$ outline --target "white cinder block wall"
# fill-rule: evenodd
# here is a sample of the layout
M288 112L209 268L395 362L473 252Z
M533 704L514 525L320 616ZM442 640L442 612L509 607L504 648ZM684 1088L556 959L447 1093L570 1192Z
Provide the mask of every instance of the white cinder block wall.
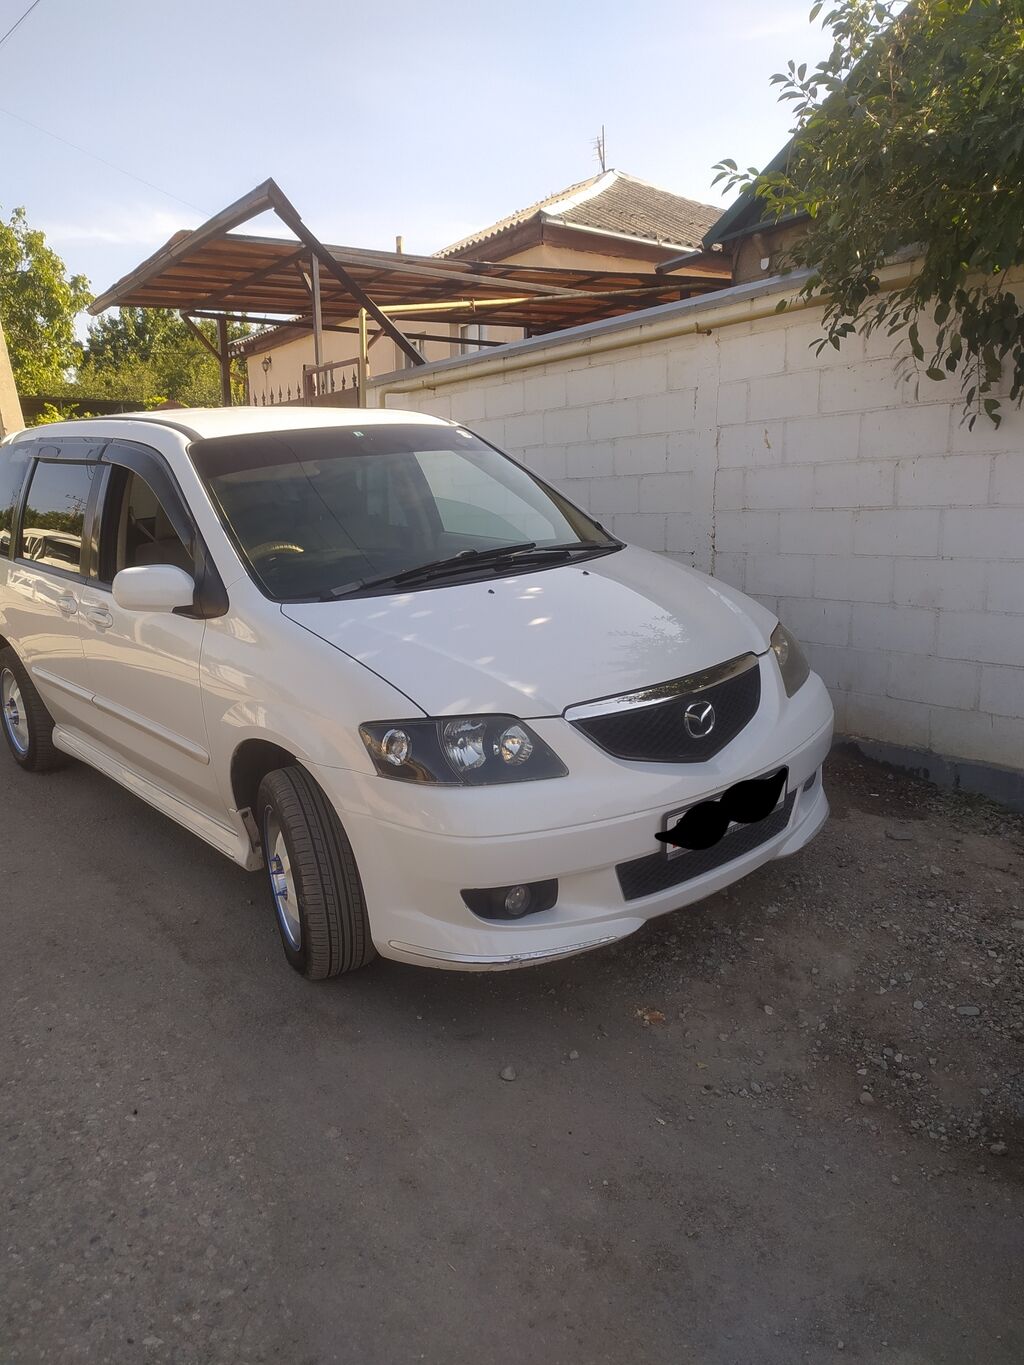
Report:
M712 572L763 601L795 631L833 694L839 731L951 758L1024 770L1024 415L1008 409L999 430L980 418L971 432L961 423L956 383L898 382L886 338L856 338L816 356L819 313L805 310L723 325L736 289L700 305L700 332L644 341L653 326L698 314L683 304L650 311L638 325L602 324L548 340L417 372L413 390L378 389L378 401L462 420L562 488L621 538ZM575 354L588 337L604 351ZM408 386L409 374L390 377Z

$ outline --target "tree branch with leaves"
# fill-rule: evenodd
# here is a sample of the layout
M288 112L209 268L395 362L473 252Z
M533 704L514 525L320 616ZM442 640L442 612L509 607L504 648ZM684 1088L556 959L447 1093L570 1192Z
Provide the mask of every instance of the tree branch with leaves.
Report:
M63 260L47 245L43 232L30 228L24 208L15 208L7 221L0 219L0 311L18 391L27 394L61 391L83 354L75 332L76 315L92 301L86 277L68 274Z
M884 330L905 361L914 358L930 380L959 377L966 419L972 427L982 411L998 426L1001 396L1019 406L1024 398L1024 309L1007 283L1007 272L1024 264L1024 2L1012 0L840 0L821 19L833 42L829 56L812 69L793 63L771 79L797 116L793 137L782 169L741 171L731 159L718 163L716 180L763 200L765 222L807 215L807 230L786 250L786 265L812 271L799 292L825 303L821 347L839 347L849 334ZM909 284L886 290L879 273L901 248L919 247L921 267ZM819 2L810 12L812 23L824 8Z

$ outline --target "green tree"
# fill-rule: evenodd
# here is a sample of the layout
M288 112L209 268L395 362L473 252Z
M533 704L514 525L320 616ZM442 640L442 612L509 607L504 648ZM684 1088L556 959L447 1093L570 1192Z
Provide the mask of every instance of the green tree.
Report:
M999 424L999 390L1005 382L1012 403L1024 400L1024 311L1007 283L1007 271L1024 263L1024 4L1017 0L838 0L822 20L834 41L830 55L812 70L793 64L772 79L797 114L793 139L782 169L740 171L730 159L717 164L718 179L763 199L768 220L807 213L808 229L789 251L790 264L813 271L800 292L825 300L822 345L838 347L849 334L883 328L905 360L914 357L933 381L957 374L971 426L981 410ZM921 244L922 267L909 285L884 291L878 273L900 248ZM812 23L824 6L818 2L810 12Z
M88 282L82 275L68 276L63 259L47 246L43 232L30 228L24 208L15 208L6 222L0 217L0 312L18 390L29 395L63 389L71 369L78 363L82 350L75 336L75 317L90 301Z
M215 360L174 312L157 309L124 308L105 315L90 327L76 388L93 397L132 397L150 405L168 398L188 406L216 406L221 402L219 366ZM236 401L241 400L243 389L241 370L237 364L233 368L233 390ZM229 340L245 335L249 329L240 323L229 325ZM206 321L198 324L216 345L216 324Z

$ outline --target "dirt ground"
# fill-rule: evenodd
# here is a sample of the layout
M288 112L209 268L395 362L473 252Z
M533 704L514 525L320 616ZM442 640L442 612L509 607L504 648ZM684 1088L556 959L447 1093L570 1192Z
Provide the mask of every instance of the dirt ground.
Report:
M381 962L353 977L310 987L285 967L263 886L96 774L77 766L46 780L0 769L3 952L0 971L0 1361L284 1365L517 1364L566 1365L795 1365L799 1362L891 1362L895 1365L1019 1365L1024 1355L1024 822L980 801L941 792L841 751L827 765L833 819L810 848L602 953L509 975L459 976Z

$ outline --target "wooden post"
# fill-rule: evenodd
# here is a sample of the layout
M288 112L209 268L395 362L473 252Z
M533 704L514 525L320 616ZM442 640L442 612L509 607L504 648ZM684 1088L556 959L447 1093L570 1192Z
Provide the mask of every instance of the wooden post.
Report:
M231 377L231 360L228 348L228 325L225 317L217 318L218 342L221 382L221 397L222 405L228 407L232 405Z
M359 407L367 407L368 353L367 324L367 312L366 308L361 308L358 315L359 335L358 369L357 375L359 390Z
M323 364L322 326L321 289L320 282L320 262L317 254L311 253L311 286L313 323L314 363L318 368Z
M25 425L4 335L2 324L0 324L0 437L17 430L21 430Z

